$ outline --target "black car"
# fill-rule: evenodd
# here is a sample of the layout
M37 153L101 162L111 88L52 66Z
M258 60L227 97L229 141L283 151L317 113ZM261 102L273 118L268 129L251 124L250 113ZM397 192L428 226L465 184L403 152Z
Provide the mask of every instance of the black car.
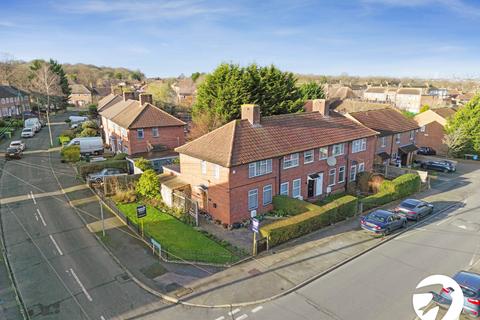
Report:
M13 147L8 147L5 154L5 158L6 160L17 159L21 159L23 154L21 150L17 148Z
M417 149L417 154L422 155L436 155L436 151L433 148L429 147L419 147L418 151Z
M457 171L455 166L452 162L446 161L426 161L421 164L421 168L425 169L430 170L445 172L453 172Z

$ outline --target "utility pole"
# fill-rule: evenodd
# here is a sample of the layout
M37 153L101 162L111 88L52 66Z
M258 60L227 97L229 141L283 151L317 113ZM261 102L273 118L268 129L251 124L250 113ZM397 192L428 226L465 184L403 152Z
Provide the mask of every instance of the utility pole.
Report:
M47 103L46 114L48 127L50 140L50 147L54 148L53 147L53 141L50 122L49 116L50 100L50 96L47 89Z
M103 204L101 200L100 201L100 210L101 214L102 226L102 236L105 237L105 230L104 219Z

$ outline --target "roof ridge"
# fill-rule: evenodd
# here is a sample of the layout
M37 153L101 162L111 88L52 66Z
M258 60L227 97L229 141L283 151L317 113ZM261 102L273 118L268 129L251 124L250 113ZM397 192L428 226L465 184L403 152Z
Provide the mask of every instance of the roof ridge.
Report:
M163 113L169 117L175 120L181 121L185 126L186 123L185 122L172 115L159 107L156 106L150 103L146 103L149 105L155 108L159 111Z
M140 101L136 100L132 100L133 102L129 104L128 105L126 108L131 108L129 107L133 104L137 104L142 108L130 122L128 122L126 128L130 128L137 120L140 116L146 110L148 105L146 103L143 105L140 104ZM133 106L134 108L138 106Z
M230 167L232 163L232 159L234 147L235 141L235 137L237 130L237 125L238 121L237 120L233 120L235 121L231 121L234 123L231 138L230 147L227 164L229 168Z

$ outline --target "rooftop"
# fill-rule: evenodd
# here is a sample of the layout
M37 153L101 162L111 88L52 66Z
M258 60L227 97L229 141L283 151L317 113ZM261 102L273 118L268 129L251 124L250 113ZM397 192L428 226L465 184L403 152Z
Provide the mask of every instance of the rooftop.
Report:
M74 94L91 94L91 92L85 85L79 84L72 84L71 86L70 84L71 93Z
M356 112L350 113L351 116L364 125L376 131L380 132L381 137L382 136L414 130L419 128L419 125L413 120L406 117L400 112L394 109L390 108L386 108L382 109Z

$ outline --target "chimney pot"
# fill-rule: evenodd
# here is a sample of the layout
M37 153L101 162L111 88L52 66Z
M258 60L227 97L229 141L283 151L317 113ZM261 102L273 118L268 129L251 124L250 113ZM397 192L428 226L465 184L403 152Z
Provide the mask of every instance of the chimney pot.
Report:
M255 126L260 126L261 115L260 114L260 108L258 105L250 104L245 104L241 106L241 119L244 120L244 119L248 120L251 125Z
M134 92L123 92L123 100L126 101L130 99L131 100L135 100L135 96Z

